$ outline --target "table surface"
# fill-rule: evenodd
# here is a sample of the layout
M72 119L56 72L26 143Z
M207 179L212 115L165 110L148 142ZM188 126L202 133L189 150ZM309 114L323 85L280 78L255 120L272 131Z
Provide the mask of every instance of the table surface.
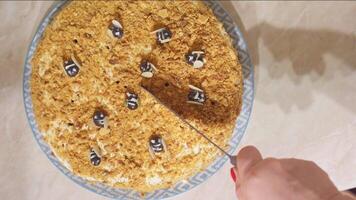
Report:
M327 171L340 190L356 186L356 29L356 3L352 2L231 2L225 1L223 4L243 31L248 43L255 68L255 97L253 111L247 131L239 147L249 144L257 146L265 157L295 157L314 161ZM22 78L24 59L29 43L40 21L52 3L47 1L25 2L8 2L0 1L0 47L0 108L1 112L0 119L2 123L0 127L0 192L2 199L23 200L29 199L46 200L105 199L100 196L84 189L67 178L52 165L35 142L25 116L22 95ZM232 182L229 176L229 164L225 164L223 168L204 183L188 192L172 198L176 200L188 199L223 200L235 199Z

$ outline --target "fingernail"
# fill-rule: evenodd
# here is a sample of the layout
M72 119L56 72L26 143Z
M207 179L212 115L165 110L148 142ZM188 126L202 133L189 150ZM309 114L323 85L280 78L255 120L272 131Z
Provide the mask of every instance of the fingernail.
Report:
M235 184L236 182L236 176L234 168L231 168L230 170L230 174L232 179Z

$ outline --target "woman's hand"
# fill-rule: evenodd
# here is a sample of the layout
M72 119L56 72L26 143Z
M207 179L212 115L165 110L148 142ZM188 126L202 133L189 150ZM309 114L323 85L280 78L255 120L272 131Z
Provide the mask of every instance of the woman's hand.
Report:
M232 169L232 176L235 175L236 183L236 191L237 195L240 200L334 200L353 199L352 197L340 193L324 171L313 162L309 161L294 159L281 159L269 158L263 159L259 151L254 146L249 146L242 149L237 156L237 169Z

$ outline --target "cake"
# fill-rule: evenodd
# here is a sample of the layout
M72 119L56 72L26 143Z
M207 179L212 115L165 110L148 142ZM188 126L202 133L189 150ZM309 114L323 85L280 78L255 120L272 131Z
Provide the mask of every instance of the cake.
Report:
M241 108L242 84L242 75L241 66L228 34L210 9L202 2L194 1L74 1L68 3L53 19L46 29L32 59L31 92L34 111L39 130L55 155L63 165L76 175L94 183L99 183L118 188L131 189L145 193L160 189L168 188L180 181L185 180L209 166L222 153L184 123L160 102L165 104L223 148L228 149L235 122ZM142 88L147 88L159 101Z

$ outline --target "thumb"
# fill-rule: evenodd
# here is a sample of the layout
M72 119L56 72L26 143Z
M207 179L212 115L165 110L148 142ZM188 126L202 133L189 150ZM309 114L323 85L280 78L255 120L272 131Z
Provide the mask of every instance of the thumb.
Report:
M239 183L242 179L243 180L247 173L250 169L261 161L263 160L261 155L257 148L253 146L246 146L240 150L237 156L237 176L238 174L237 180Z

